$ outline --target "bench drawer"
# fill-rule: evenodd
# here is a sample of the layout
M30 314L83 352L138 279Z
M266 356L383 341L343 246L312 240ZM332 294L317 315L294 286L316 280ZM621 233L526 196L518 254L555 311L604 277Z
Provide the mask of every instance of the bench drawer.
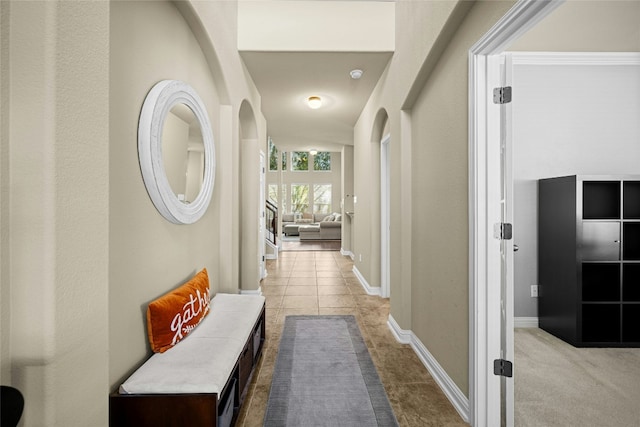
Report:
M235 380L233 380L230 386L226 395L226 400L220 403L218 409L219 416L218 417L218 427L230 427L233 419L236 395L236 389L237 384Z
M253 339L248 339L244 349L239 359L239 390L241 395L242 395L246 387L253 368Z
M262 323L263 321L262 318L256 327L253 333L253 357L255 361L262 339Z

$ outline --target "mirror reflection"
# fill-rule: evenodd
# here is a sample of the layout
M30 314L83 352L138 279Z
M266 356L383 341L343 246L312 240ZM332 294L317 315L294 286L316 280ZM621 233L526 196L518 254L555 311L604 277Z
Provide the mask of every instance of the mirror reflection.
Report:
M194 112L185 104L175 104L165 118L162 134L162 157L166 175L172 190L180 202L188 204L194 201L199 194L203 184L204 176L204 143L200 124Z

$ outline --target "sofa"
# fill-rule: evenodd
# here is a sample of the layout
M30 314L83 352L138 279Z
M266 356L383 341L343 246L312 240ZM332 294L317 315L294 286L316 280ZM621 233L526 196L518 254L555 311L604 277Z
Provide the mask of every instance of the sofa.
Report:
M310 213L298 214L298 219L295 214L282 214L282 229L285 236L300 236L300 240L341 240L341 214L337 213L328 214L322 213L310 214Z

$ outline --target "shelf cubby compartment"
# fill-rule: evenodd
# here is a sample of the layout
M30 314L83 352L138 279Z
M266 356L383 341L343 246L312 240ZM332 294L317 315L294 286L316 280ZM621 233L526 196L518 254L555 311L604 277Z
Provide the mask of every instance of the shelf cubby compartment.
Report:
M625 302L640 302L640 264L633 263L631 264L628 263L623 265L623 283L622 300Z
M600 301L615 302L620 300L620 267L618 263L582 263L582 300L587 302Z
M583 342L592 343L620 342L620 304L615 304L597 303L591 304L587 303L582 305L582 338Z
M585 181L583 184L583 219L620 219L620 181Z
M623 192L624 196L623 207L623 219L640 219L640 181L625 181L623 185Z
M622 341L627 342L640 343L640 304L623 304L623 322Z
M623 224L623 260L640 260L640 222L627 222Z

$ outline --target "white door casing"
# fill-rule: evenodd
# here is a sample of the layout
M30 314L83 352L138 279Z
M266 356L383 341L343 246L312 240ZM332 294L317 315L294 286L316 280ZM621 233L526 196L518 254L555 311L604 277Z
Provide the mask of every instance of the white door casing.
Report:
M531 28L560 5L562 0L547 1L521 0L469 50L469 265L470 303L469 348L469 400L471 425L478 427L490 427L502 425L500 381L493 373L493 361L501 356L501 317L503 312L501 307L502 259L500 251L500 241L493 237L493 224L501 222L500 139L494 137L500 133L500 116L491 108L493 100L492 89L499 84L495 63L489 57L499 54L511 43ZM507 416L504 423L510 422Z
M500 359L513 363L514 359L513 322L513 307L514 303L513 292L513 252L513 236L500 240L501 271L500 276L500 328L501 332L500 343ZM499 113L499 132L497 136L500 142L500 220L502 224L513 224L514 228L512 232L515 233L515 226L513 219L513 207L512 140L511 136L512 118L512 104L510 100L502 104L497 104L494 98L494 111L496 106ZM500 377L501 401L501 426L514 426L514 384L513 377L504 375ZM499 82L498 86L504 91L512 87L512 66L510 53L490 57L490 69L492 73L497 69Z
M259 209L258 216L259 214L258 235L258 257L259 279L261 280L266 276L265 259L265 235L266 215L265 208L266 200L265 189L266 177L265 154L261 149L260 154L260 160L259 165L260 169L259 173L260 179L259 186L260 184L259 197Z
M390 133L382 138L380 146L381 151L380 156L380 161L381 181L380 185L381 191L380 203L381 211L381 295L384 298L390 298L390 172L389 153Z

